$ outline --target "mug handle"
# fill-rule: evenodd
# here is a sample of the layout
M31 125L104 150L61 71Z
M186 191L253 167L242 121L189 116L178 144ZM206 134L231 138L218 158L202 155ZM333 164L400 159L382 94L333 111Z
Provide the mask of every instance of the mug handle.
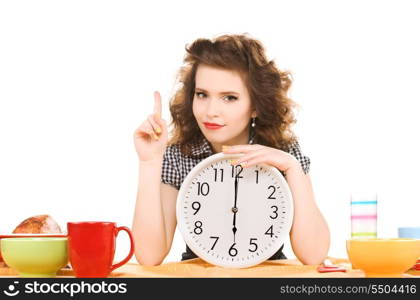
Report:
M124 226L122 226L116 228L116 236L118 235L120 231L125 231L127 232L130 239L130 251L127 257L122 261L118 263L111 266L110 270L111 272L116 269L120 267L126 263L130 260L134 253L134 240L131 232L130 229Z

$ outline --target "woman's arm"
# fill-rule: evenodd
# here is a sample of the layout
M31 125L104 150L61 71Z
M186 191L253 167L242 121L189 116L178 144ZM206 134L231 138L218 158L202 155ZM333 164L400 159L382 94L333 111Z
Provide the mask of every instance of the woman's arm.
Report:
M163 210L160 193L160 178L161 174L162 160L157 159L152 161L144 162L140 162L139 167L139 177L137 197L133 221L132 230L135 243L135 255L138 262L143 265L159 265L167 254L167 248L165 222L163 215Z
M162 160L156 160L148 162L140 162L139 169L139 175L138 190L135 211L133 221L132 230L135 242L135 255L138 262L143 265L160 265L170 251L176 227L176 201L178 190L168 184L161 183L161 179Z
M330 244L330 232L327 224L316 204L310 177L309 175L305 175L298 161L286 171L286 179L290 187L294 203L294 216L292 228L290 235L292 248L297 258L303 263L313 265L320 264L327 256Z
M290 235L292 247L295 254L298 259L305 264L317 264L321 263L328 253L330 242L330 235L327 223L316 205L310 177L304 173L300 162L292 155L281 150L256 144L254 145L237 145L223 148L223 153L244 153L244 156L231 163L234 165L240 164L244 167L250 167L262 163L274 166L280 170L285 172L287 181L290 188L294 202L294 219Z
M135 255L138 262L143 265L160 265L168 253L171 246L176 225L175 206L177 194L177 190L170 185L161 183L162 168L164 160L164 155L168 140L168 135L166 121L160 117L162 113L161 97L159 93L155 91L154 95L155 101L153 114L149 116L136 130L134 134L134 141L139 160L139 172L137 196L133 221L132 230L135 242Z

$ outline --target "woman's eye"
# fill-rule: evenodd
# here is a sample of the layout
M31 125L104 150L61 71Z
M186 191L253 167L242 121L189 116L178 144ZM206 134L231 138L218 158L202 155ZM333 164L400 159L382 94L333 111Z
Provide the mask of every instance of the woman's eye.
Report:
M196 92L195 95L196 93L197 98L205 98L206 96L206 94L202 92Z
M234 101L238 99L236 96L228 95L227 95L223 98L229 101Z

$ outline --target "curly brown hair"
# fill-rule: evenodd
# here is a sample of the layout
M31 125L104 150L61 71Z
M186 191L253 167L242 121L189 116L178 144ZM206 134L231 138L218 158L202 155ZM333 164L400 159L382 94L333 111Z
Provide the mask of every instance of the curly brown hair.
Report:
M296 121L293 110L297 104L287 97L287 93L291 84L291 74L287 71L280 71L275 65L273 60L268 61L265 54L265 50L261 42L244 34L239 35L222 35L212 40L201 38L186 46L186 54L184 58L184 64L178 73L177 80L180 85L169 102L173 128L173 135L168 144L180 144L182 153L191 156L191 146L199 141L203 136L193 114L192 106L195 90L195 76L199 64L203 64L224 69L237 71L243 76L250 95L252 107L255 108L257 114L255 131L251 133L255 143L287 151L288 147L297 139L290 128Z

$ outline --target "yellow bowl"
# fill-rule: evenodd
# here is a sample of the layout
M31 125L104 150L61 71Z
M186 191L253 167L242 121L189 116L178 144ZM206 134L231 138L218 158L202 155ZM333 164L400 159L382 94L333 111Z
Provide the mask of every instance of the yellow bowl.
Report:
M347 241L347 253L354 269L362 269L365 273L366 277L402 277L402 274L412 267L420 256L420 239L352 239Z

